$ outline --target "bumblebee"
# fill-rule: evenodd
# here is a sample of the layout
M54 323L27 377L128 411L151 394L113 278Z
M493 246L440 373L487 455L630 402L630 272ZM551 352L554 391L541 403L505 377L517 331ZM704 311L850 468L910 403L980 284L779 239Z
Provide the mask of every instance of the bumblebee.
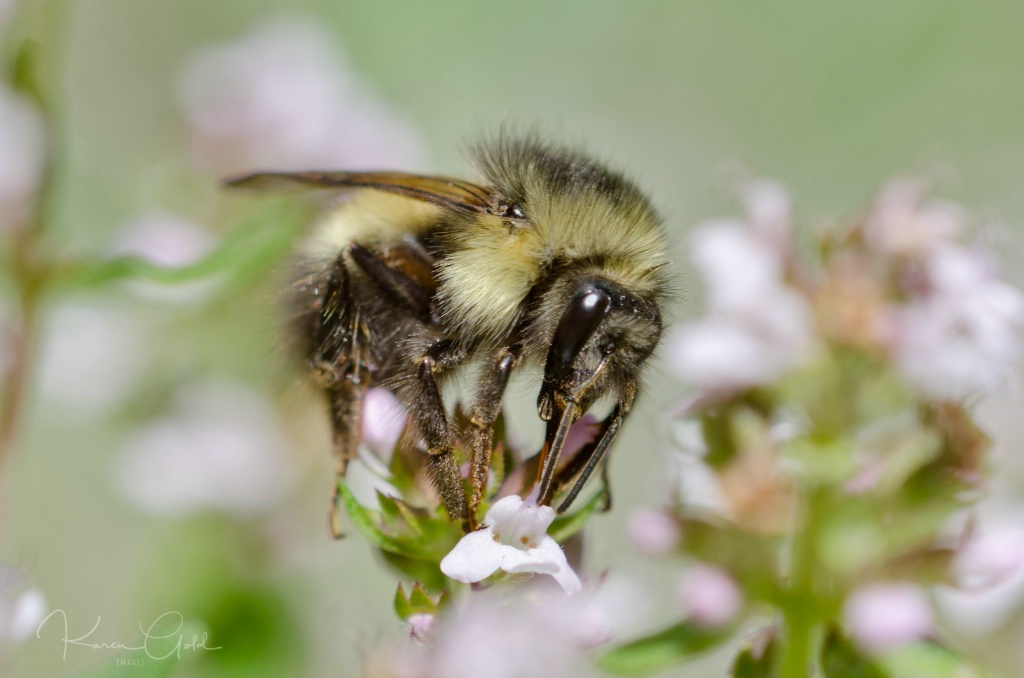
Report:
M635 183L585 154L529 137L502 137L474 148L473 159L484 180L477 182L396 172L259 172L228 181L229 186L268 187L289 184L343 192L302 254L290 293L300 312L294 321L301 354L328 402L340 480L358 450L362 401L371 385L391 390L409 412L413 438L427 455L427 466L448 514L468 530L477 529L478 511L487 483L496 420L511 373L529 364L544 368L536 407L547 428L538 463L538 502L545 505L564 494L557 510L564 513L605 455L637 398L644 367L663 333L661 310L668 286L666 241L659 215ZM445 379L471 362L480 364L465 431L458 431L441 393ZM558 460L571 425L596 403L610 406L594 440L561 467ZM468 493L454 452L457 440L465 442L471 456ZM338 537L337 489L332 504L332 529Z

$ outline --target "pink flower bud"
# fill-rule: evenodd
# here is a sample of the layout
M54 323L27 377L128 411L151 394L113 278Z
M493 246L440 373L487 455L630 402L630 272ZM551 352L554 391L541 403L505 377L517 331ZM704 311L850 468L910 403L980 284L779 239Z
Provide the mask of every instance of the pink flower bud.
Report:
M632 540L640 551L649 555L661 555L671 551L678 545L681 535L681 531L678 521L663 511L654 509L640 509L631 516L629 522L629 533Z
M681 582L679 592L681 604L688 618L699 625L707 627L719 627L731 621L738 614L743 602L743 595L740 589L730 575L720 568L707 565L697 565L689 570L684 576Z
M409 627L409 635L411 640L421 643L429 641L434 631L438 624L439 620L438 615L427 613L417 613L409 616L407 620Z
M844 620L850 634L865 650L878 653L918 640L928 635L932 629L932 616L929 603L924 593L916 586L907 583L894 582L867 585L853 592L845 603Z
M979 590L994 587L1010 579L1024 567L1024 530L1014 527L1005 527L975 534L960 550L953 563L954 572L961 587L966 589Z

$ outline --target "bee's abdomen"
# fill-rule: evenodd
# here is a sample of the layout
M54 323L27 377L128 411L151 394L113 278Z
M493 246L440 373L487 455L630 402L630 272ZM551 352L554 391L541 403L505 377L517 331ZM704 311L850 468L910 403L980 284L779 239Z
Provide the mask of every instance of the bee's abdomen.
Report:
M304 312L294 322L301 357L309 366L316 381L325 389L343 381L366 385L384 377L395 361L403 339L418 328L435 321L434 297L436 290L431 257L417 241L405 238L402 242L367 246L352 242L332 260L306 263L304 274L298 276L292 292Z

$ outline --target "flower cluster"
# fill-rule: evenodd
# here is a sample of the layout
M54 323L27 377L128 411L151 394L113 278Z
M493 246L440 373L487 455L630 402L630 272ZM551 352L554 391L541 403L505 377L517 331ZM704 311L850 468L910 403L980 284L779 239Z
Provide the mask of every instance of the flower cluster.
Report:
M557 517L552 507L538 506L530 490L536 471L536 457L522 459L503 436L504 422L496 422L500 440L493 456L488 489L484 501L486 511L479 530L463 535L461 526L448 519L424 465L423 453L404 443L403 432L409 420L395 397L384 389L371 389L366 396L362 425L362 448L340 487L342 501L353 522L400 572L434 591L442 591L457 582L474 584L485 581L496 581L507 575L549 574L567 594L579 593L583 584L570 565L561 545L581 528L587 517L601 506L602 496L599 492L574 514ZM592 437L593 420L585 416L571 428L564 453L570 458ZM462 449L458 450L464 461L463 472L468 476L468 460Z
M336 52L333 39L316 24L296 17L276 17L256 27L251 33L234 42L210 47L193 58L183 74L179 96L189 127L194 157L201 166L221 174L267 169L288 170L388 167L407 167L414 164L419 144L412 126L369 91L367 86Z
M967 214L960 206L928 198L924 182L902 179L885 187L870 210L847 227L800 239L786 192L771 182L755 182L745 191L746 218L705 224L693 236L693 260L706 286L706 315L675 330L667 350L672 371L695 389L672 423L681 482L672 508L637 513L630 525L637 546L647 553L683 555L692 562L680 583L681 624L613 650L606 658L606 667L627 672L669 637L677 649L662 657L665 665L730 637L742 622L760 620L765 628L735 660L736 675L805 676L808 666L839 667L866 675L889 675L925 654L939 666L966 671L966 658L938 642L929 587L992 586L1024 574L1024 548L1019 538L994 540L962 518L981 491L988 440L972 420L966 402L986 395L1010 379L1018 353L1024 296L1000 277L993 254L963 241Z

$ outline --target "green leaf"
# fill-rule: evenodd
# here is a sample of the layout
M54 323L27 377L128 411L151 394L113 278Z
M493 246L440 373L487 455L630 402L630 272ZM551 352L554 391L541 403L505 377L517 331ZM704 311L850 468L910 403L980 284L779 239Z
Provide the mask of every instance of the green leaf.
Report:
M383 530L380 519L380 513L367 508L359 503L349 489L345 480L341 479L338 484L342 502L354 526L372 543L383 550L414 559L424 557L422 551L413 545L396 538Z
M377 489L377 497L384 520L384 524L394 533L407 534L415 538L423 535L423 529L413 509L400 499L384 494Z
M587 503L577 512L559 517L553 522L548 531L549 535L559 543L563 543L579 531L593 512L599 512L607 497L607 492L602 490L589 499Z
M719 468L733 459L737 451L732 428L730 407L723 408L709 408L701 414L700 422L703 437L708 449L705 461L714 468Z
M396 591L394 602L394 608L396 613L401 619L406 620L412 613L412 606L401 582L400 582Z
M889 675L901 678L998 678L997 675L974 666L960 653L952 649L933 642L923 642L896 649L887 653L877 661Z
M126 256L96 261L71 261L58 265L53 272L53 284L58 287L81 289L102 287L133 279L142 279L159 284L170 285L186 283L219 275L233 286L243 286L262 275L291 250L296 229L288 226L295 221L294 210L280 209L249 221L225 236L217 248L195 263L177 268L161 266L136 256Z
M887 678L888 674L870 658L866 656L849 640L833 629L826 639L822 653L822 668L825 676L841 676L845 678Z
M392 552L382 550L381 555L386 562L403 576L407 578L418 582L427 589L433 591L443 591L450 582L440 570L437 560L433 560L405 557Z
M406 594L403 585L400 583L396 592L394 604L395 610L399 617L406 621L412 614L440 614L441 606L447 604L449 600L446 589L442 592L437 601L434 601L420 583L416 582L413 586L410 596Z
M419 611L437 612L437 605L426 592L419 583L415 583L413 587L410 599L412 606Z
M733 678L775 678L777 674L775 670L777 649L777 644L774 638L759 655L754 652L753 648L747 647L738 655L733 664L731 674Z
M733 626L711 629L704 628L688 621L683 621L653 635L640 639L614 649L599 658L598 665L603 669L622 676L636 676L649 674L669 668L715 646L728 639L733 633Z

